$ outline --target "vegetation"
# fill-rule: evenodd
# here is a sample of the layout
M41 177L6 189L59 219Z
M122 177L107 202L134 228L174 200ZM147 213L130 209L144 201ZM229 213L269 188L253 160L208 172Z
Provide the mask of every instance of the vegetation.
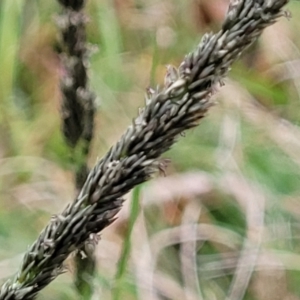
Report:
M94 278L94 295L102 299L299 299L299 268L298 264L299 192L299 110L297 74L298 55L297 26L297 3L291 2L289 8L295 17L289 22L283 18L266 30L261 37L234 66L223 88L218 87L231 64L237 57L273 19L286 1L254 2L265 9L257 12L250 0L243 1L246 6L239 12L239 2L233 3L226 20L222 25L227 8L221 1L127 1L89 1L85 12L91 19L87 26L88 40L100 48L91 58L90 85L97 96L98 111L95 117L94 137L88 164L92 166L98 161L84 187L77 183L75 191L72 175L79 172L88 152L85 144L76 148L73 140L66 145L61 130L60 110L61 102L60 81L66 74L66 66L57 53L65 50L57 35L63 24L54 25L53 18L62 8L55 2L3 0L0 4L0 61L3 73L0 79L0 155L1 195L0 207L0 277L4 282L23 264L13 284L1 287L0 299L30 299L62 271L67 271L40 293L40 298L73 299L79 296L73 287L75 268L72 254L61 269L61 262L77 247L83 250L82 240L98 237L92 235L107 226L121 207L123 194L140 182L156 177L127 196L117 220L102 232L101 240L95 249L92 243L92 252L98 264ZM60 243L45 244L45 237L51 233L55 222L59 225L69 222L72 234ZM146 108L135 121L131 121L139 107L143 107L144 88L150 85L154 88L147 90ZM214 101L218 102L199 126L189 132L185 130L196 125ZM21 284L37 276L42 284L31 289ZM179 72L168 64L178 66L191 48L196 50L185 58ZM198 46L199 36L212 29L217 32L215 36L206 35ZM74 203L58 215L80 189L79 195ZM163 119L153 125L150 116L160 114ZM244 26L244 18L235 18L246 11L250 17ZM177 139L178 134L182 135L174 147L157 160ZM47 224L49 231L43 231L36 243L28 248ZM8 297L7 291L16 291L20 298ZM203 60L209 46L211 60ZM155 82L161 82L162 89L154 90ZM122 177L123 170L129 170L130 176ZM130 123L132 128L121 136ZM24 249L30 252L23 260ZM115 144L109 154L104 153ZM68 1L59 1L67 6ZM33 261L42 263L29 265Z

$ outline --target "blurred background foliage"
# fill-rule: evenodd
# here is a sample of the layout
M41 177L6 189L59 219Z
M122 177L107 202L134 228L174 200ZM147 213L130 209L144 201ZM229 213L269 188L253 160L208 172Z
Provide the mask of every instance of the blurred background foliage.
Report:
M198 128L188 131L164 157L171 158L166 177L159 176L143 186L135 196L129 195L118 221L104 231L97 249L98 271L95 281L95 299L214 299L293 300L300 299L300 155L300 76L299 4L292 0L288 8L294 16L289 21L283 18L275 25L267 29L257 43L250 48L234 66L225 84L214 97L216 104ZM53 214L60 211L74 196L73 169L68 151L60 133L60 102L59 79L63 72L59 60L55 19L61 9L55 1L0 0L0 256L0 281L15 273L23 252L34 240ZM89 164L95 163L121 135L144 103L143 98L145 87L162 83L167 64L179 65L184 55L193 49L205 32L218 30L227 9L228 0L88 0L86 11L90 20L88 24L88 39L98 50L91 56L90 83L97 96L96 132ZM72 284L73 265L71 258L67 265L68 271L41 293L38 299L77 299ZM123 270L115 280L124 241L129 250L128 262L123 256ZM130 201L139 197L139 213L130 208ZM131 232L130 211L137 216Z

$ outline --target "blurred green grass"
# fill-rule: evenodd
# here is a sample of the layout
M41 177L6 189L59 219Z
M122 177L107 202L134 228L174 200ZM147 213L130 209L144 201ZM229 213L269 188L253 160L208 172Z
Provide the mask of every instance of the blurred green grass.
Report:
M141 211L131 234L131 250L117 290L124 299L200 299L197 283L204 299L224 299L235 279L241 282L240 290L245 291L245 299L299 299L300 269L299 243L300 199L299 121L300 117L297 68L291 69L286 62L299 62L299 4L292 1L289 7L295 17L290 21L282 19L259 40L234 67L224 88L214 97L217 103L199 127L186 133L165 156L172 160L167 170L169 185L159 182L165 178L158 178L142 186ZM1 192L0 211L0 280L16 272L20 255L34 239L53 214L61 210L73 198L72 173L68 151L60 135L59 80L61 73L58 56L55 51L57 44L57 29L53 18L61 10L55 2L1 0L0 5L0 122L0 188ZM90 162L91 166L118 139L144 102L143 97L144 91L151 83L162 83L166 64L178 65L185 54L193 49L205 31L219 28L221 20L208 10L213 2L181 1L88 1L87 13L90 17L88 28L88 40L99 48L91 58L90 74L91 86L99 97L96 130ZM111 299L123 241L129 227L129 213L124 212L116 223L105 231L97 249L99 264L95 287L100 299ZM39 299L76 299L72 284L72 264L70 259L68 266L69 272L59 278L42 292ZM190 242L196 240L186 262L184 247L177 236L184 225L209 224L216 231L212 234L219 242L214 241L210 236L202 239L192 232L186 239ZM259 247L260 251L254 266L247 260L237 261L248 241L252 246L249 251ZM193 179L186 180L191 172L204 175L211 184L202 191L194 192L195 187L201 187L204 183ZM236 268L241 263L245 264L245 273L253 271L250 282L243 282ZM239 235L241 242L230 246L221 243L230 237L229 232ZM164 233L167 246L156 252L156 242ZM282 41L282 53L271 48L276 38ZM271 286L266 297L257 281ZM199 209L199 215L189 218L190 206ZM219 0L219 15L225 14L226 4ZM140 263L145 255L154 269ZM143 280L152 277L148 287ZM262 273L262 269L270 270L268 274Z

